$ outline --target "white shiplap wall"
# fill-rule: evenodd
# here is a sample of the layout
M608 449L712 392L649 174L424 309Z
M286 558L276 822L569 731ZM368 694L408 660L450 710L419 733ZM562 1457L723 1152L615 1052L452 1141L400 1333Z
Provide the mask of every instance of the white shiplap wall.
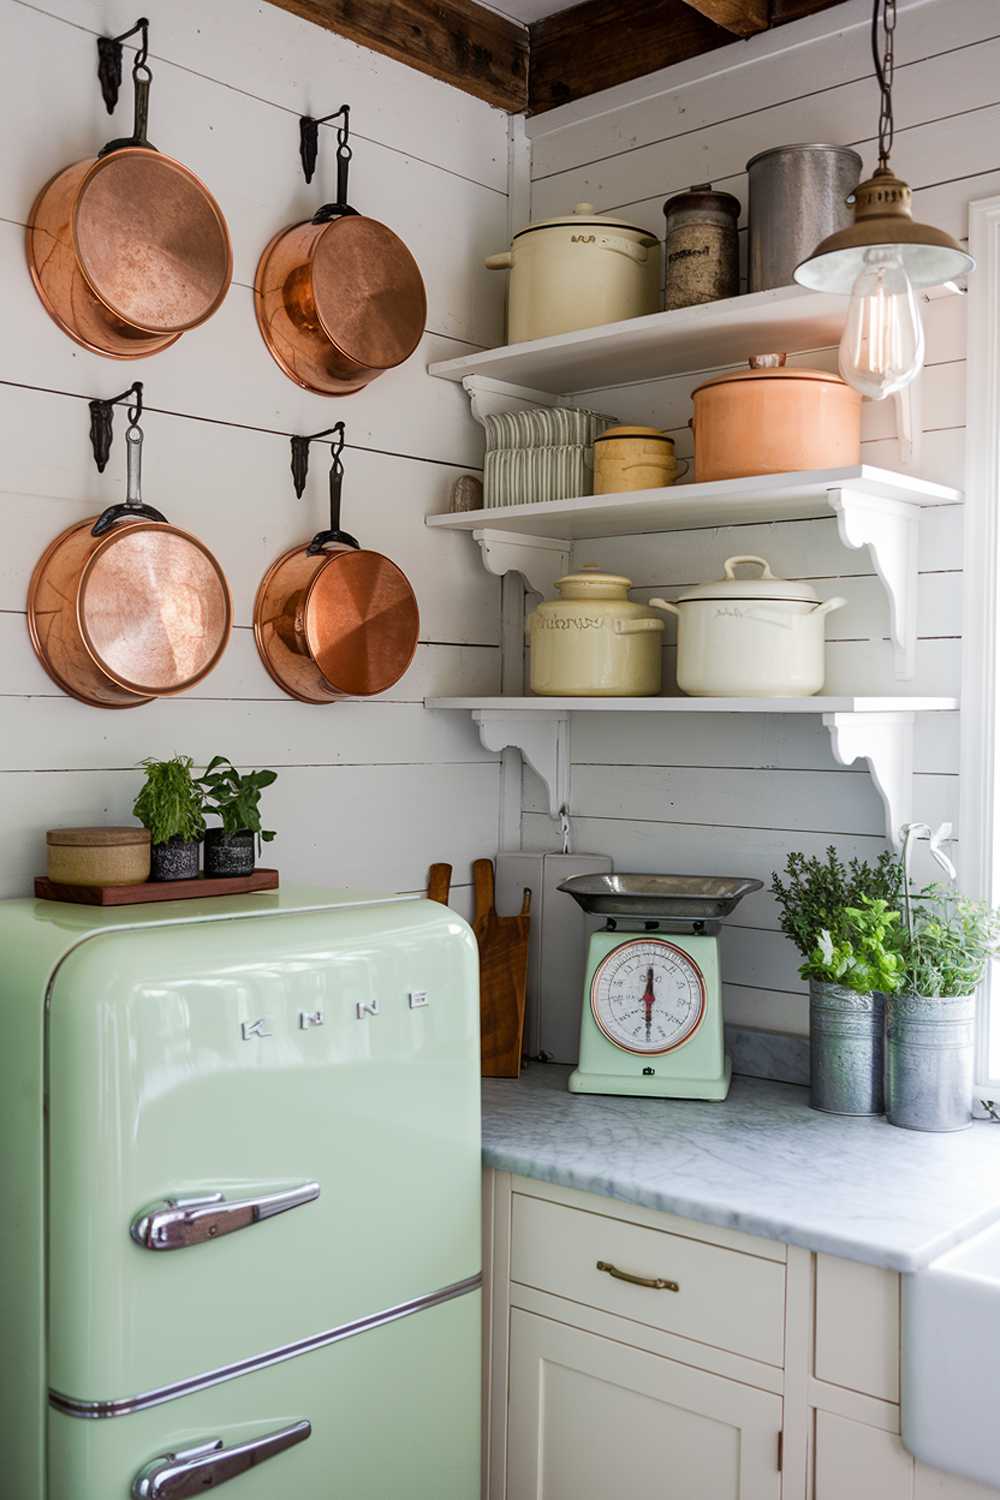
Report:
M24 893L44 863L44 829L57 824L126 821L140 779L133 766L144 755L228 753L239 766L274 766L280 779L267 795L266 822L280 833L268 852L287 878L403 890L422 888L428 861L447 859L464 885L471 859L496 848L498 768L463 717L425 712L425 693L495 691L499 680L497 583L471 564L465 539L425 531L425 512L446 509L454 477L481 464L481 442L461 390L426 376L425 363L501 340L502 288L479 268L482 256L504 242L507 226L507 117L489 106L264 3L247 0L151 0L152 141L201 175L221 203L234 241L234 283L218 315L162 355L126 364L90 356L51 324L32 290L24 260L23 227L35 192L54 172L130 129L130 61L115 118L106 116L96 80L96 34L122 32L139 14L133 0L0 0L0 509L4 538L0 556L0 897ZM61 695L34 659L25 629L24 596L33 563L50 536L122 495L125 417L119 411L110 464L100 478L89 455L87 397L113 395L136 377L146 382L145 497L212 547L233 586L236 628L223 662L194 692L123 713L87 708ZM258 253L277 228L308 215L332 194L334 136L322 130L317 176L307 188L298 163L298 115L328 113L346 101L353 107L352 203L395 228L413 250L428 285L427 335L410 362L354 397L333 401L302 392L279 372L257 333L250 290ZM302 706L281 695L258 661L250 627L256 582L276 554L326 524L328 450L313 448L307 495L297 502L290 481L288 434L321 430L342 417L347 425L344 525L405 568L421 608L421 642L412 669L384 698L325 707Z
M854 0L831 11L532 120L532 217L565 211L582 199L663 233L662 202L671 193L708 180L746 200L745 161L766 146L814 139L854 145L872 168L878 103L868 48L869 0ZM846 855L874 856L884 847L881 806L866 771L838 768L818 720L735 716L621 719L587 714L573 728L573 805L576 847L613 854L618 868L771 875L793 847L818 852L833 841ZM828 691L958 693L961 624L962 508L944 507L924 512L921 529L917 674L910 684L896 684L892 671L886 600L867 556L841 547L832 518L606 540L577 545L573 563L597 562L633 578L643 597L718 576L730 553L762 553L785 576L814 580L822 595L845 594L850 605L828 621ZM901 0L897 38L895 167L915 187L914 214L965 236L968 201L1000 190L1000 8L995 0ZM745 901L726 928L727 1017L734 1022L806 1031L807 1011L795 953L777 929L774 901L764 892ZM926 304L927 364L923 393L923 448L915 472L960 487L964 464L965 331L963 302L953 297ZM921 723L916 744L915 815L928 821L957 820L958 727L954 715ZM581 403L668 429L689 456L690 393L703 373L587 393ZM901 468L891 403L865 407L863 457L867 462ZM551 847L553 828L534 778L527 776L523 835L527 847ZM835 368L834 349L799 357L796 362Z

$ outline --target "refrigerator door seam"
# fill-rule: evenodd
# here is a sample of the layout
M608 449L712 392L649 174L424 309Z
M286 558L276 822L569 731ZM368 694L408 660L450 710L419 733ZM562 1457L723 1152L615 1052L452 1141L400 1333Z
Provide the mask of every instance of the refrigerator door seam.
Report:
M432 1308L480 1289L483 1275L479 1273L409 1301L275 1349L136 1396L113 1400L79 1400L54 1390L49 1391L49 1406L69 1416L86 1419L101 1419L127 1416L283 1362Z

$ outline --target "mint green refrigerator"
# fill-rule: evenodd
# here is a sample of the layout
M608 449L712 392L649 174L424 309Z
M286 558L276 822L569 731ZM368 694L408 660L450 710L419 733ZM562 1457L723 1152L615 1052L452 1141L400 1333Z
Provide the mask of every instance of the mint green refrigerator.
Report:
M22 1500L180 1500L231 1484L232 1500L473 1500L479 1491L481 1282L478 994L477 946L465 922L432 902L292 889L281 893L105 910L28 900L0 903L0 1124L3 1130L0 1319L4 1329L3 1494Z

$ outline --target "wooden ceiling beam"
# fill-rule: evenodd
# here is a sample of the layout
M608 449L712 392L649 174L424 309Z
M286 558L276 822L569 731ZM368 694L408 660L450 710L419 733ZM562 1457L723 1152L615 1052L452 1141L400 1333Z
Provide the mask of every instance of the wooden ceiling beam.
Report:
M687 4L709 20L738 37L749 37L767 29L771 23L770 10L770 0L686 0Z
M528 30L473 0L269 0L273 4L370 49L386 55L514 114L526 110L528 103Z

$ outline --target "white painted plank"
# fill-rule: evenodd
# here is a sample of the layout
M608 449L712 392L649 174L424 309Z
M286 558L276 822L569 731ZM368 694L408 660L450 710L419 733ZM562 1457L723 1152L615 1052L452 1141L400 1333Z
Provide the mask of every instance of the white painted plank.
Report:
M367 139L419 157L506 193L506 115L462 91L444 86L398 62L266 3L241 0L150 0L143 9L151 22L150 58L156 77L152 99L159 119L158 84L169 66L209 78L228 88L255 96L294 114L326 115L345 101L353 106L352 128L356 140ZM31 0L27 8L57 17L93 34L119 34L132 26L137 14L131 0ZM93 129L107 129L107 119L92 75ZM52 44L56 52L69 45L63 32ZM119 105L119 123L127 120L128 99ZM332 151L331 140L325 137L321 151ZM126 71L133 54L126 50ZM66 128L54 119L53 129ZM12 24L21 26L15 12Z
M284 879L334 886L355 885L384 890L422 889L428 865L437 860L450 862L460 875L475 858L496 850L496 764L434 766L297 767L284 769L262 803L265 825L277 829L279 837L266 848L266 859L279 867ZM63 774L9 773L0 775L0 815L5 831L5 857L0 878L0 897L28 894L32 877L44 871L46 828L61 826L127 822L142 775L136 771L75 771ZM231 738L227 743L238 763L248 764ZM453 816L457 804L464 810L461 819Z
M264 570L277 555L329 524L329 447L313 446L307 488L300 502L290 482L288 438L275 434L150 412L145 417L145 498L178 525L197 534L218 558L231 587L237 624L250 625L255 593ZM432 534L424 523L425 512L446 511L458 469L387 454L352 449L345 451L343 524L364 546L389 555L405 570L418 598L422 640L497 645L499 638L499 582L481 567L474 544L465 537ZM5 455L0 481L0 512L8 540L0 559L0 609L23 610L28 578L37 558L54 535L123 497L125 415L119 410L111 456L103 477L96 473L87 436L89 414L85 401L0 386L0 447Z

